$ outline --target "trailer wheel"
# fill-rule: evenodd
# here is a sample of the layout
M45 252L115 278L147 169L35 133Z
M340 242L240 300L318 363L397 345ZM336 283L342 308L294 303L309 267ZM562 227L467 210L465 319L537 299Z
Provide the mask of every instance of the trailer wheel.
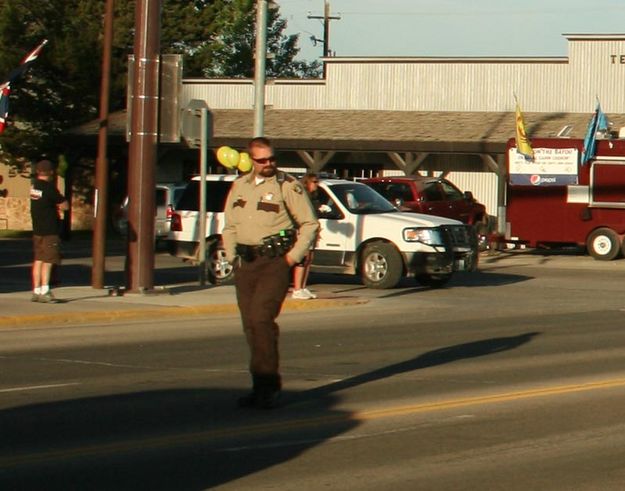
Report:
M594 230L588 237L586 243L588 252L594 259L607 261L615 259L621 251L621 245L619 237L612 229L605 227Z

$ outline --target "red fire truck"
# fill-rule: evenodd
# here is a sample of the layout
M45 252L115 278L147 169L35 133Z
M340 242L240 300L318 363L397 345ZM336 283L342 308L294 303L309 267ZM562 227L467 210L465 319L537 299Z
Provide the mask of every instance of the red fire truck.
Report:
M532 139L535 156L534 161L527 161L517 150L513 138L508 142L507 155L508 171L506 231L506 240L526 244L532 247L546 247L570 244L586 247L589 254L598 260L612 260L625 252L624 238L625 234L625 139L598 139L596 156L584 165L580 163L584 140L559 138Z

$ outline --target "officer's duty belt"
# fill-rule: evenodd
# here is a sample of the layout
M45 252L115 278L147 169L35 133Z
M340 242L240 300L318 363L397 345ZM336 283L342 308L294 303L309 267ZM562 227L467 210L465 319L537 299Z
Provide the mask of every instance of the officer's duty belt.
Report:
M250 245L238 244L236 250L239 255L243 260L252 261L257 257L264 256L272 258L284 256L293 246L295 242L297 233L296 229L285 229L276 234L264 237L262 245Z
M260 245L252 245L238 244L236 247L236 252L243 260L248 261L252 261L258 257L264 255L264 247Z

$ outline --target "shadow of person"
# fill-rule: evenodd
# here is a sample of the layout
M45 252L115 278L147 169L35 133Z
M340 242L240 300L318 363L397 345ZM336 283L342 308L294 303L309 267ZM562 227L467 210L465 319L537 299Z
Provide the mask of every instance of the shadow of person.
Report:
M411 359L339 381L307 391L301 394L301 398L308 400L319 398L323 399L330 394L364 384L380 380L404 373L450 363L460 360L490 355L504 351L514 349L528 342L541 333L537 332L530 332L514 336L493 338L450 346L427 352Z
M330 395L304 416L299 412L287 408L271 411L233 409L238 391L226 389L186 389L149 391L36 404L0 410L0 489L116 489L141 489L196 490L209 488L232 481L287 461L307 450L358 425L350 412L335 410L336 396Z

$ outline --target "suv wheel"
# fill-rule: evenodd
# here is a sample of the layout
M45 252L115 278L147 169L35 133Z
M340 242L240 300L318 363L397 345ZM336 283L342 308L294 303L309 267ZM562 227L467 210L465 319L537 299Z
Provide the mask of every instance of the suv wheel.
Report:
M381 242L374 242L366 246L362 255L361 267L360 268L362 281L366 287L380 289L386 289L395 287L401 279L403 274L403 262L400 254L392 244Z
M234 273L234 266L226 260L225 251L220 243L213 243L208 248L206 254L206 260L207 276L210 283L215 284L228 284L233 281Z

